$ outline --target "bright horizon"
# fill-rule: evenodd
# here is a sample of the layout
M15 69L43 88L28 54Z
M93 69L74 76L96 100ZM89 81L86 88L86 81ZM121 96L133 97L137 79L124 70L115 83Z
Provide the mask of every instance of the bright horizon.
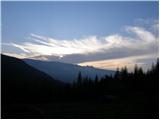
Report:
M158 58L159 40L158 31L159 33L158 5L158 1L140 2L91 2L19 2L21 1L13 2L5 2L3 1L1 6L2 8L2 54L13 56L19 58L31 58L50 61L55 60L62 62L78 64L84 66L88 65L105 69L115 69L118 67L128 66L127 67L132 70L135 64L142 67L146 70Z

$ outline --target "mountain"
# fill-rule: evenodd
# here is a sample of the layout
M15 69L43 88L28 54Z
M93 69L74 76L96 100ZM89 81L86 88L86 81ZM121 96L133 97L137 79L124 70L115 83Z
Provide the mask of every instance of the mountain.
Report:
M26 103L33 102L35 101L36 103L40 101L45 101L51 98L49 97L55 94L57 93L55 91L65 84L55 79L54 78L53 76L51 77L45 73L42 72L34 68L27 64L23 61L19 59L11 57L5 56L6 55L1 55L1 70L2 70L1 74L2 78L1 77L2 95L2 105L4 105L8 103L18 103L22 102Z
M30 65L46 73L52 77L55 77L57 79L67 83L72 83L75 79L76 81L79 71L80 73L81 71L82 77L89 77L94 80L96 75L98 76L98 78L104 77L105 75L109 75L114 74L114 71L111 70L107 70L99 69L89 66L82 66L71 64L59 62L53 61L44 61L29 59L24 59L25 62Z

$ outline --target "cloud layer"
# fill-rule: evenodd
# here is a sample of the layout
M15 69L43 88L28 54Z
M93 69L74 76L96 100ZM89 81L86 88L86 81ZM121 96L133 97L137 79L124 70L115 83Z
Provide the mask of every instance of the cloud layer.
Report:
M133 55L136 60L136 56L148 56L153 57L154 54L154 58L158 57L158 52L159 44L157 32L153 31L149 31L149 30L142 27L136 26L127 26L126 28L125 26L126 35L114 34L103 37L90 36L85 38L80 39L66 40L61 40L43 36L34 34L31 34L29 38L31 42L17 43L6 43L13 47L20 49L24 52L21 56L21 54L15 55L17 54L12 54L12 56L15 56L21 58L31 57L35 59L50 60L57 60L62 62L75 63L83 63L91 65L91 64L87 62L94 61L120 59L128 57L133 57ZM158 32L158 23L152 25L152 27L154 27ZM11 56L10 52L5 54L10 54ZM110 66L108 65L106 64L106 66Z
M153 54L149 55L135 56L120 58L105 60L94 61L81 63L78 65L85 66L93 66L98 68L105 69L116 70L117 68L121 68L125 66L127 66L127 67L129 71L133 71L135 66L135 64L141 67L146 71L149 69L147 68L150 68L153 61L155 62L157 57L157 55L156 54Z
M60 40L42 36L31 34L31 39L34 41L30 42L25 42L21 44L11 43L10 44L10 45L20 49L29 54L33 54L48 55L58 55L56 56L65 55L76 54L80 54L101 53L110 51L112 49L125 49L127 52L127 49L140 50L149 50L157 49L158 45L157 46L158 40L158 38L152 33L148 31L143 28L137 27L126 27L127 32L131 32L129 33L136 35L133 37L128 37L122 36L118 34L110 35L105 37L99 38L95 37L97 36L92 36L87 38L76 40Z

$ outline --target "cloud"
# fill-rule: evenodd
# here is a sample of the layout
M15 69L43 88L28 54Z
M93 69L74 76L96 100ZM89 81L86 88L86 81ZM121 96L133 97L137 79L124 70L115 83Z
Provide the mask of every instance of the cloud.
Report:
M54 60L62 62L73 63L87 63L90 65L94 63L93 62L97 61L97 63L93 65L99 64L102 67L99 63L104 60L106 62L105 66L109 66L108 62L106 61L111 60L113 61L113 59L121 61L121 65L126 62L125 60L129 60L128 57L129 58L133 60L133 58L138 59L140 58L135 56L147 56L153 54L157 56L153 58L159 57L158 56L159 42L159 36L154 32L156 31L149 29L144 28L146 27L134 26L127 26L125 27L126 35L117 34L113 34L106 36L103 37L91 36L84 38L80 39L66 40L61 40L48 37L35 34L30 34L30 38L31 42L17 43L3 43L19 49L26 53L21 56L26 56L31 57L34 59L50 60ZM149 26L152 27L154 26L155 29L158 29L158 22L153 22L155 23ZM122 59L127 58L128 59L123 60L119 60ZM16 55L19 56L20 58L20 55ZM136 62L132 62L133 63L132 64Z
M99 42L95 36L92 36L87 38L76 40L77 39L71 40L60 40L47 37L39 36L40 35L31 34L33 40L34 40L38 43L42 44L45 49L46 46L49 50L50 48L50 55L61 55L78 54L83 54L87 53L94 52L98 51L102 46L102 44L100 40ZM25 44L26 47L29 47L27 46L29 45ZM47 52L43 53L45 54L49 53ZM32 49L32 52L34 52L38 50L33 51ZM33 44L31 45L35 45L37 44Z
M13 43L9 44L11 45L22 50L27 53L32 53L28 50L24 47L24 46Z
M140 27L148 29L150 32L151 30L153 34L154 33L157 37L159 34L159 20L157 19L149 18L151 19L137 18L139 19L135 19L134 24L135 22L136 26L140 26Z
M157 20L155 20L153 26L152 24L152 28L154 31L154 33L155 31L158 36L159 32L158 34L159 30L159 21Z
M148 31L143 28L137 27L133 27L129 26L131 27L126 27L127 32L129 32L136 35L133 37L128 37L117 34L110 35L105 37L98 38L95 36L93 36L77 40L76 39L72 40L60 40L42 36L31 34L31 39L34 41L30 42L25 42L21 44L11 43L9 44L12 46L20 49L27 53L46 55L55 55L59 56L62 55L81 54L100 53L106 53L112 49L121 49L125 48L125 50L130 49L137 49L141 50L145 49L149 49L154 46L156 48L157 48L158 38L152 33Z
M15 57L20 59L24 59L30 57L31 57L31 56L21 53L22 54L13 53L9 53L3 52L2 54L9 56Z
M127 67L129 71L133 71L133 70L135 66L136 63L139 67L142 67L142 69L146 70L150 67L151 67L152 62L155 61L156 61L157 55L155 54L151 54L149 55L135 56L120 58L105 60L93 61L89 62L79 63L79 65L84 66L93 66L97 68L115 70L118 68L123 68L121 67L127 66Z
M25 52L34 54L49 55L57 55L57 56L73 54L83 54L87 53L96 52L100 50L102 46L102 43L99 42L95 36L94 38L94 36L83 39L77 40L61 40L45 37L33 34L31 34L31 39L34 41L30 42L26 42L22 44L18 44L12 43L10 45L20 49L24 51Z

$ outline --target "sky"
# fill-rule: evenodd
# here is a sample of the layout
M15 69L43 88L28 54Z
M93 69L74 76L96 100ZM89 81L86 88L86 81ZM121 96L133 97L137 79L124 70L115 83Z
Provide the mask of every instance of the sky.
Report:
M72 2L55 2L51 1L45 2L24 2L20 1L14 2L5 2L3 1L1 5L2 29L2 53L19 58L28 58L53 61L52 60L83 65L88 65L105 69L115 69L118 67L126 66L130 68L137 64L147 69L150 64L155 61L158 56L158 47L159 38L158 34L159 30L158 1L152 1L122 2L113 2L109 1L105 2Z

